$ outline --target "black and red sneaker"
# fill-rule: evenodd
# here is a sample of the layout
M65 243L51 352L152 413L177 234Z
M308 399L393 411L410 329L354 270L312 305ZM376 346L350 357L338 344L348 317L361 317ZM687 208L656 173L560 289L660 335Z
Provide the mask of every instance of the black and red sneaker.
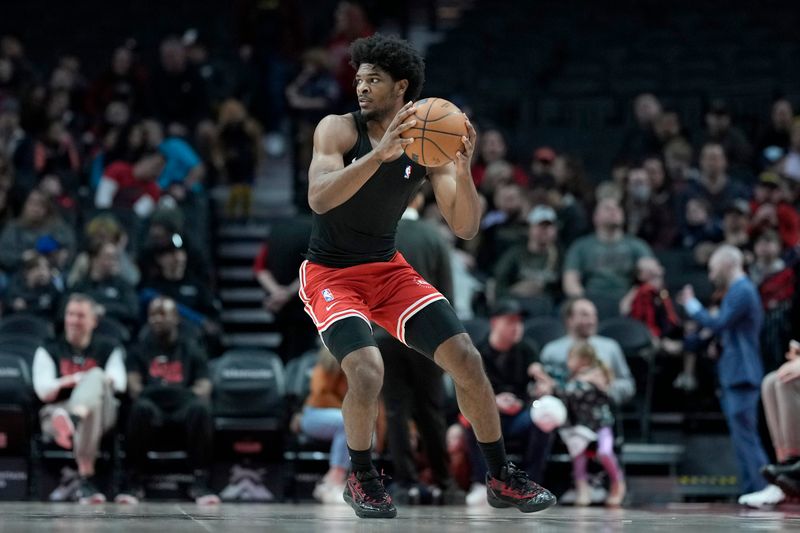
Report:
M509 462L502 469L500 478L494 478L487 472L486 481L488 502L492 507L499 508L515 507L522 512L528 513L540 511L555 505L557 499L551 492L530 480L525 472L517 468L514 464Z
M387 492L382 481L387 477L374 470L367 472L351 472L346 483L343 498L354 510L357 516L361 518L393 518L398 514L391 497Z

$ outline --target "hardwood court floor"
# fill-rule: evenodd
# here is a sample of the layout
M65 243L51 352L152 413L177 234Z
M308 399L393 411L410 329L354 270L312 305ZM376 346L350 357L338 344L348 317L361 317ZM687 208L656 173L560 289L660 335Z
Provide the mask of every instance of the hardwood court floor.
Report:
M28 503L1 503L0 508L0 533L123 532L127 533L246 532L401 532L464 533L470 531L495 531L503 533L534 531L538 533L567 532L601 533L623 531L629 532L680 531L684 533L702 533L746 531L800 531L800 508L796 506L769 511L751 511L730 505L678 504L659 508L607 510L601 508L579 509L563 506L532 515L525 515L514 510L477 509L462 507L400 507L397 519L390 520L361 520L356 518L350 508L344 505L284 504L225 504L217 508L200 507L187 503L148 503L134 507L109 504L91 507L66 504Z

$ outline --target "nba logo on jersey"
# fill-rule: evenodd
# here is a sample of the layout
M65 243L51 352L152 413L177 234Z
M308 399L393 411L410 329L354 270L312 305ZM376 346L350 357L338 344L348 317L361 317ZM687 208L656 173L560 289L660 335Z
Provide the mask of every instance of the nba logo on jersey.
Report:
M332 294L331 290L326 288L322 291L322 295L325 301L327 302L331 302L334 298L333 294Z
M407 165L405 168L404 177L405 179L409 179L411 175L412 167L411 165Z

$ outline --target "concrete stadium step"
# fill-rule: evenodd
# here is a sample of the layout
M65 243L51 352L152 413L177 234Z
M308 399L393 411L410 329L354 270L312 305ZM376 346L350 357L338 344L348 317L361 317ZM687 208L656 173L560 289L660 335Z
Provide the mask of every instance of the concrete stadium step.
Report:
M265 223L244 224L226 223L219 228L217 234L220 239L254 239L263 240L269 233L271 226Z
M223 336L223 345L228 349L237 347L244 348L257 348L275 350L280 344L282 337L280 333L237 333L233 334L228 334Z
M275 319L273 314L263 309L255 308L233 309L224 310L221 315L222 322L226 324L272 324Z
M256 283L253 269L249 267L224 267L219 269L219 279L223 282L251 282Z
M263 301L265 293L261 288L252 287L254 288L246 288L224 289L220 290L220 297L225 308L232 308L237 306L232 304L250 304L259 303Z
M217 252L218 256L224 259L251 260L250 261L254 260L258 253L261 244L257 242L237 242L235 243L230 243L222 244L217 247Z

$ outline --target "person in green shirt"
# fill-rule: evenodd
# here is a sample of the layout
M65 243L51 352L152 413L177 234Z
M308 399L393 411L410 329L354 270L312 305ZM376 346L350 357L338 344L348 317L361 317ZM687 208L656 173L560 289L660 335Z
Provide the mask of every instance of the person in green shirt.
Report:
M538 205L529 212L527 219L529 230L527 244L514 247L505 252L500 258L494 272L496 299L517 298L528 298L540 296L548 296L554 300L558 298L560 290L559 284L561 260L561 253L557 245L558 231L556 224L557 215L551 207L544 205Z
M624 212L616 198L607 197L600 200L595 209L593 220L596 232L575 241L569 249L565 258L563 282L563 290L568 297L586 297L590 298L601 297L619 301L632 286L635 274L636 262L643 257L649 257L653 255L649 246L642 240L624 233Z

